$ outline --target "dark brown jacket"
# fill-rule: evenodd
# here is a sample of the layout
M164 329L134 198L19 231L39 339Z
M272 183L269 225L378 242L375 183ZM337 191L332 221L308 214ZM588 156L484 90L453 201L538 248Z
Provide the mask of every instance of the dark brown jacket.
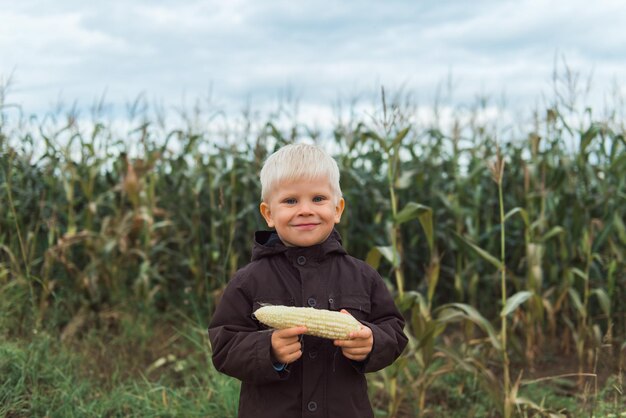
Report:
M239 405L239 417L272 418L320 417L329 418L362 418L373 417L364 373L377 371L389 365L401 354L407 343L407 339L403 332L404 321L379 274L364 262L348 255L341 245L339 234L335 230L324 243L309 247L285 247L274 232L256 232L251 262L236 273L229 283L211 321L209 328L213 362L217 370L242 381ZM372 329L374 338L373 350L365 362L355 362L344 357L340 348L334 346L331 340L305 335L303 339L303 356L279 373L274 368L270 357L271 345L271 331L254 319L252 313L262 304L305 306L335 310L346 309L361 322Z

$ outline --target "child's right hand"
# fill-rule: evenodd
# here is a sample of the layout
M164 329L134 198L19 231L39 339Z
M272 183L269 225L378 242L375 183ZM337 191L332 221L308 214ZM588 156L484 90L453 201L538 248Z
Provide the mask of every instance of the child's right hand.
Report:
M271 338L272 353L275 360L280 363L287 364L294 362L301 357L302 353L300 339L300 335L304 334L308 329L302 325L297 327L287 328L273 331Z

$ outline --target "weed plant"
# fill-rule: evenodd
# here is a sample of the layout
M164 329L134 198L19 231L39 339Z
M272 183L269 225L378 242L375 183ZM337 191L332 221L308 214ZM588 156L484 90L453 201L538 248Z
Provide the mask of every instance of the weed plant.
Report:
M15 417L47 416L52 417L81 417L90 416L229 417L236 416L239 388L238 382L216 372L211 366L204 330L179 320L180 328L136 321L126 321L118 331L98 329L86 331L70 343L60 345L57 337L45 332L34 334L27 340L13 341L2 339L0 343L0 374L3 378L0 387L0 416ZM152 334L155 329L166 333L163 339L158 339Z

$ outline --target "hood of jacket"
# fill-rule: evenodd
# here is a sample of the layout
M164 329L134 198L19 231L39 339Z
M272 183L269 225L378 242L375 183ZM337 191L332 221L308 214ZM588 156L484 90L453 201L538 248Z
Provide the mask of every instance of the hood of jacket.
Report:
M289 247L284 245L276 232L267 230L263 231L257 231L255 234L251 260L253 261L283 253L287 255L296 255L305 252L310 256L321 259L331 253L346 254L345 250L342 246L342 242L340 234L334 228L330 235L324 242L308 247Z

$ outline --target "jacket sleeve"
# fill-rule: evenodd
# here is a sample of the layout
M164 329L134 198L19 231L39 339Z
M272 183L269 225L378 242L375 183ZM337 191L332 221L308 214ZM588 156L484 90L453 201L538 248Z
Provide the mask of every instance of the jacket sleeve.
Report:
M252 316L253 302L251 298L247 296L245 290L242 286L243 278L241 273L237 273L231 280L224 293L211 319L208 331L212 350L212 361L217 370L240 380L255 383L267 383L276 381L286 378L288 373L275 371L271 359L271 330L262 330Z
M364 325L368 326L372 331L374 339L373 348L368 358L357 367L364 372L374 372L382 369L393 363L401 354L408 343L408 339L403 330L405 322L401 314L398 310L391 295L379 274L367 264L365 274L373 275L373 279L371 293L371 311L367 321L362 321Z

